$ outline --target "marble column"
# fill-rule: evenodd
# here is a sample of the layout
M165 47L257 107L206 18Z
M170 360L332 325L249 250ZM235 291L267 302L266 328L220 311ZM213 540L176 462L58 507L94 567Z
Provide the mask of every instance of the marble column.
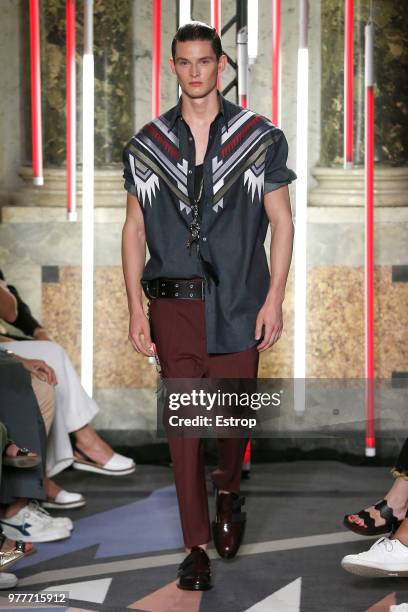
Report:
M354 170L343 171L344 51L344 0L322 0L321 19L322 27L321 134L320 162L311 172L318 184L310 193L309 202L310 206L363 206L364 202L364 93L364 28L369 16L369 0L355 0L354 43ZM406 117L408 110L408 89L404 86L408 62L408 55L405 50L405 33L408 27L408 13L398 0L386 0L380 3L374 3L373 20L375 27L374 61L375 69L375 206L408 206L408 170L407 166L408 128Z
M132 126L133 89L131 60L132 56L132 2L110 2L106 0L95 0L94 5L95 114L95 166L100 167L120 161L122 148ZM65 164L66 148L66 114L60 111L65 108L65 2L61 0L46 0L41 3L41 33L44 135L44 166L60 166ZM77 3L76 27L77 45L77 114L78 128L77 132L78 160L81 160L82 128L82 72L83 18L82 3Z
M113 185L112 199L108 193L112 182L110 175L116 176L124 144L135 130L134 114L133 29L133 14L136 8L136 1L125 2L102 0L94 0L95 124L95 206L123 205L123 193L119 191L120 185ZM43 139L44 169L45 185L37 190L31 183L31 130L29 86L26 86L25 105L25 122L28 127L23 162L20 174L25 183L21 190L13 198L16 205L66 206L65 172L66 164L66 63L65 0L43 0L41 4L41 40ZM83 18L82 3L77 3L76 24L77 50L77 120L78 204L81 205L82 114L82 74ZM28 11L22 13L22 26L28 33ZM27 62L25 83L29 83L29 62Z
M374 3L373 16L375 31L374 59L375 65L375 158L377 162L393 165L404 165L407 159L408 141L408 130L406 116L408 109L408 91L404 86L408 64L408 55L405 48L405 34L408 28L408 13L404 4L396 0L385 0L380 3ZM322 81L321 98L322 102L321 123L322 136L321 145L320 165L327 166L342 164L343 155L343 90L344 68L343 62L344 10L344 0L322 0ZM354 129L355 137L355 163L360 166L364 161L364 28L369 15L369 0L355 0L354 49L355 77Z

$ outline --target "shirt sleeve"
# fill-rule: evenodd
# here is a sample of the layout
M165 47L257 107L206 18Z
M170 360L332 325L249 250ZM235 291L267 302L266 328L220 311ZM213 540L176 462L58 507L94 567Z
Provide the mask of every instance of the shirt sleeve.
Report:
M286 138L283 132L277 127L278 135L274 142L268 147L265 162L264 189L264 193L270 192L290 183L298 177L295 172L287 167L288 145Z
M136 173L135 158L130 152L127 144L124 148L122 154L122 159L124 168L123 173L124 184L124 188L129 192L136 196L137 196L136 181Z
M17 301L17 316L16 320L12 324L13 326L20 330L25 334L29 336L33 336L34 331L41 326L39 322L34 318L28 305L23 301L15 287L11 285L7 285L9 292L13 294Z

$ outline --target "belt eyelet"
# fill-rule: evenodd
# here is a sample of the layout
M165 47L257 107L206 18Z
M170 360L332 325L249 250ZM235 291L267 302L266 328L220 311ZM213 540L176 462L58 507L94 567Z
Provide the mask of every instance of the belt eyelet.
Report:
M177 291L175 294L175 297L178 297L179 293Z
M193 293L191 293L188 295L192 298L193 297Z

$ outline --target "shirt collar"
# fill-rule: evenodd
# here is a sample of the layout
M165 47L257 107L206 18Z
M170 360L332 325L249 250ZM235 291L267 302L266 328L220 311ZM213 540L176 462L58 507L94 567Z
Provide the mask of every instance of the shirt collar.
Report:
M219 113L217 116L221 115L226 130L228 130L229 113L228 112L227 102L224 96L217 90L219 102ZM168 132L175 126L176 120L182 116L181 110L182 102L182 96L180 96L177 105L171 109L169 119L169 125Z

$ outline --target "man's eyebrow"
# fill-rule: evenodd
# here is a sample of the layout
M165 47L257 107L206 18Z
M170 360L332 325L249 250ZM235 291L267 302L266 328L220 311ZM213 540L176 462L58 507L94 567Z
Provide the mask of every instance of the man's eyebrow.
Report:
M213 59L213 57L209 56L199 57L199 61L206 59ZM176 61L180 60L187 61L191 61L187 58L181 57L176 57Z

